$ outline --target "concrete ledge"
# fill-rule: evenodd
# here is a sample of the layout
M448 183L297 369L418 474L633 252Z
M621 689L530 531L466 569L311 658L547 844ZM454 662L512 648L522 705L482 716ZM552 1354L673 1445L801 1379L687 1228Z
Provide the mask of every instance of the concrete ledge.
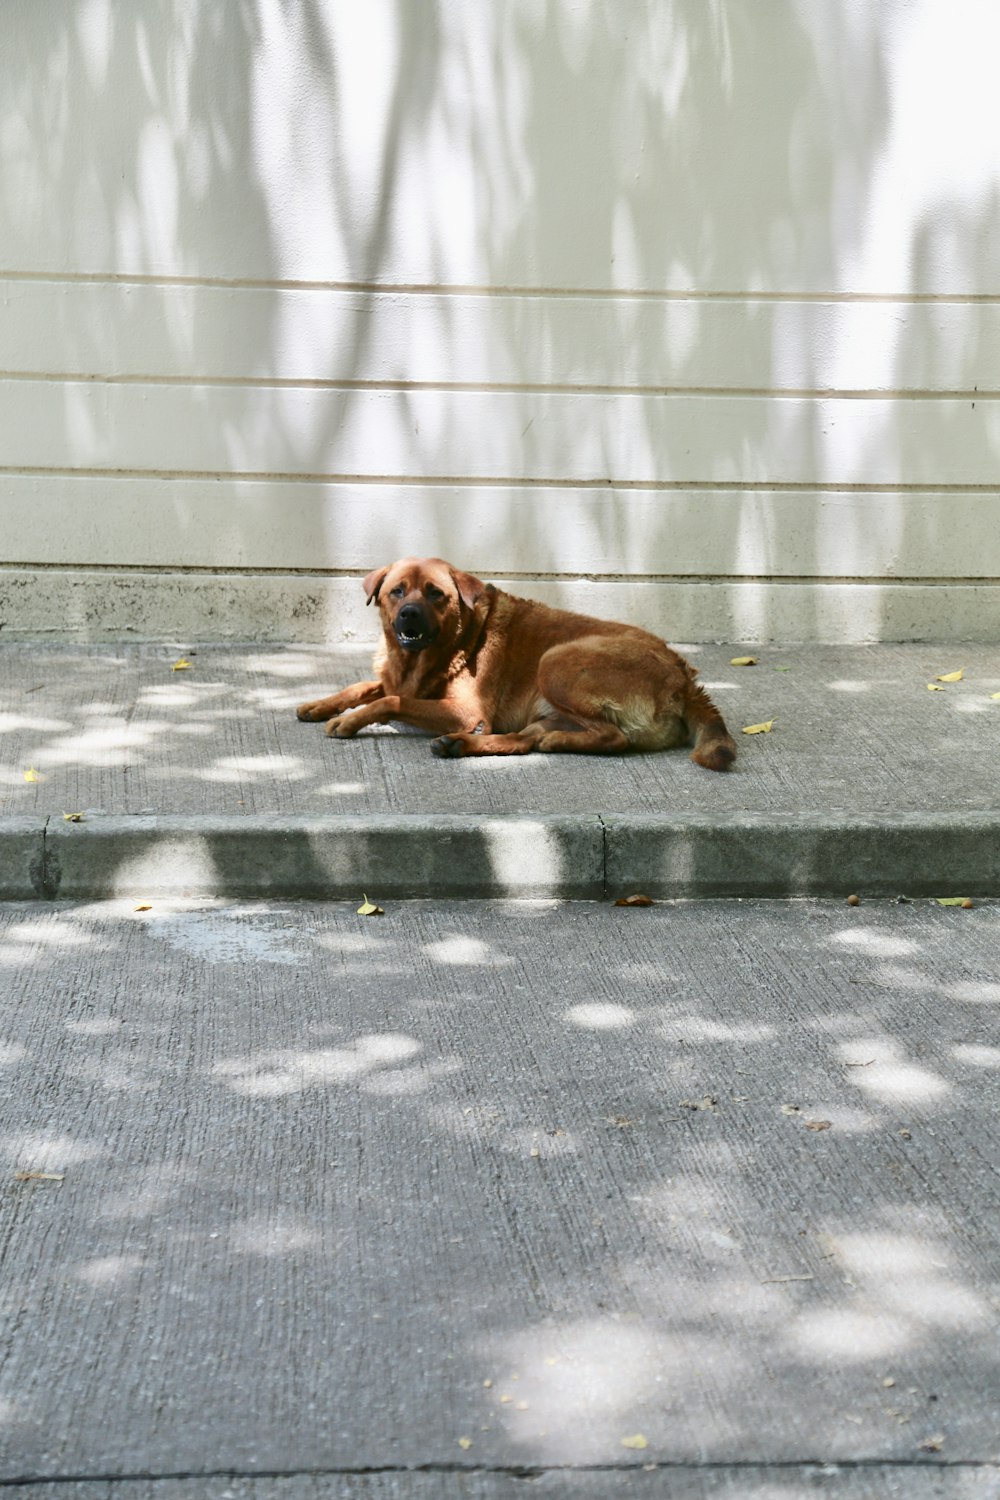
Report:
M703 814L535 816L411 815L92 816L80 824L26 817L0 818L0 895L3 899L198 896L346 898L534 897L599 899L639 891L658 898L834 896L856 891L867 896L1000 895L1000 813L960 813L953 816L904 814L886 818L722 812L711 818Z
M357 576L128 569L0 566L0 609L4 641L97 642L196 640L202 642L375 643L375 628ZM612 619L632 620L674 641L790 642L995 642L1000 634L1000 586L988 580L946 584L884 580L872 583L765 581L737 578L672 581L508 578L493 574L490 579L501 587L560 607ZM367 553L364 570L379 554Z
M638 890L655 897L769 897L846 895L852 892L874 895L1000 895L1000 813L906 814L861 817L776 813L621 816L605 816L608 890Z
M603 890L603 831L598 817L468 817L441 815L374 817L341 815L147 816L101 816L78 824L51 820L44 838L48 888L35 894L91 898L118 895L274 896L403 898L430 897L599 897Z

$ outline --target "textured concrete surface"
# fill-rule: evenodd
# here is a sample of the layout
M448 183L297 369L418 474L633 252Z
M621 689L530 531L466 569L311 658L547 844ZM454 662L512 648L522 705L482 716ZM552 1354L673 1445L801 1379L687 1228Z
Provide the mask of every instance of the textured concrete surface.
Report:
M366 673L369 653L301 648L184 648L188 670L172 671L184 644L172 648L63 649L8 645L0 651L0 895L114 895L138 879L158 893L340 895L362 880L394 895L596 895L637 882L655 895L840 893L1000 893L1000 811L996 791L1000 658L986 647L899 647L759 649L755 668L728 665L739 646L702 648L695 655L740 744L736 769L723 777L703 772L682 751L622 758L543 756L439 762L423 737L387 729L340 743L294 717L296 703ZM926 682L960 666L965 679L928 693ZM742 736L741 727L774 719L770 734Z
M636 911L589 903L388 903L384 917L363 919L348 904L118 903L9 904L0 913L2 1095L0 1479L107 1480L169 1476L244 1478L273 1476L250 1500L332 1493L378 1497L645 1494L680 1496L994 1497L1000 1480L997 1405L1000 1299L996 1007L1000 1000L1000 907L836 903L675 903Z

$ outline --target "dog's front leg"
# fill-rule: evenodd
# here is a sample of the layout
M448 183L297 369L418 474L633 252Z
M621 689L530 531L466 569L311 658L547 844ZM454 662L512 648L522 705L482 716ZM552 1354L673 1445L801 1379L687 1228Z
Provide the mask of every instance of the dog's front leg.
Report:
M332 719L350 709L377 701L383 694L382 684L377 681L362 681L326 698L301 704L297 710L297 716L300 720L314 722Z
M340 738L349 738L365 727L397 721L436 735L458 732L488 732L489 726L481 713L453 700L427 700L397 695L385 695L381 699L331 720L327 725L326 733Z

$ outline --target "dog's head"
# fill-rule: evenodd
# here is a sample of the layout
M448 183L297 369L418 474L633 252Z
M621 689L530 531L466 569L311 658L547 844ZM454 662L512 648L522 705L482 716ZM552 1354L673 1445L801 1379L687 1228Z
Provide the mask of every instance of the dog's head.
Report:
M459 638L466 615L486 591L486 585L471 575L456 569L441 559L405 558L369 573L363 584L368 603L378 602L386 636L407 654L417 654L436 642L447 648Z

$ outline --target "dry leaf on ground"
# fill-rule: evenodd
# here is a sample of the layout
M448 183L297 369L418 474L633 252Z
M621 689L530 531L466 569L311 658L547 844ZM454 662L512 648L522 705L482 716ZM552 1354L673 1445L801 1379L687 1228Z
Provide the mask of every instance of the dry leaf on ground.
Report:
M134 906L134 912L144 912L149 911L153 908L151 903L139 903Z
M679 1106L677 1106L696 1111L715 1111L718 1103L717 1096L705 1095L699 1100L683 1100L679 1101Z
M960 669L946 674L939 674L935 680L942 683L951 683L961 681L964 675L964 669Z
M60 1182L65 1179L65 1174L40 1171L20 1171L14 1173L15 1180L23 1182L32 1181L49 1181Z
M171 670L174 671L181 671L191 669L191 662L182 657L172 665Z
M63 815L65 821L76 823L79 823L85 820L85 816L83 812L68 813L64 812Z
M751 735L770 732L777 719L774 719L749 726L743 727L742 731L744 734Z
M995 692L990 695L991 700L1000 700L1000 692Z
M944 691L943 687L937 683L927 683L927 691L939 692Z
M619 907L649 907L653 905L652 898L643 894L637 893L624 897L618 898L614 904Z
M734 666L752 666L757 664L757 659L751 656L732 658L730 664Z
M787 1103L780 1106L782 1113L786 1115L792 1115L801 1113L801 1106L795 1104Z
M647 1448L648 1444L647 1440L643 1434L639 1433L633 1435L627 1436L621 1439L621 1445L627 1448L641 1450Z
M460 1437L458 1440L458 1445L464 1450L470 1449L472 1445L472 1439L465 1437Z
M813 1131L824 1131L832 1127L832 1122L828 1120L806 1120L804 1123L806 1129Z
M29 767L23 774L24 781L28 783L35 783L43 781L46 778L33 767Z
M961 907L969 898L961 896L954 896L956 897L935 898L937 904L948 907Z
M383 908L369 901L366 894L363 892L363 903L357 910L357 914L368 916L385 914Z

